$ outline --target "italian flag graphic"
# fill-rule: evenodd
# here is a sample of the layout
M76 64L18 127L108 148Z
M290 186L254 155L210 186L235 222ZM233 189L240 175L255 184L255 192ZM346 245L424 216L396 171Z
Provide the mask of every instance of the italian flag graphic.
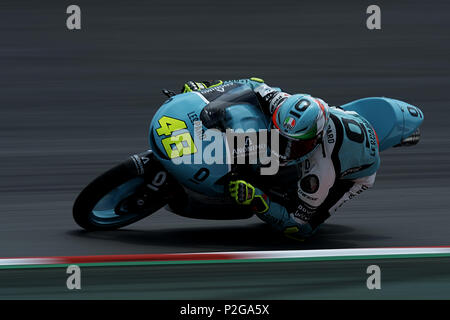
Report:
M295 125L295 119L293 117L289 117L285 119L284 124L285 128L290 129L292 129Z

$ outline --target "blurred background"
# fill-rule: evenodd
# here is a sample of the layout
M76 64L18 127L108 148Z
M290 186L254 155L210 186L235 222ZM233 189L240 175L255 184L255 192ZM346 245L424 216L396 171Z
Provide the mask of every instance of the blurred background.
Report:
M0 257L137 253L368 247L449 245L450 144L448 125L450 110L450 3L446 1L376 1L381 9L381 30L367 30L366 25L368 1L180 1L161 0L143 1L16 1L2 0L0 6ZM425 115L421 142L414 148L392 149L382 154L382 163L374 189L347 204L326 223L314 239L305 243L294 243L275 234L256 218L237 221L207 221L182 218L162 210L146 219L117 232L85 233L74 223L71 212L74 199L84 186L97 176L132 154L146 150L148 125L154 113L165 99L161 92L162 87L178 91L186 80L247 78L253 76L263 78L269 85L278 86L290 93L305 92L323 99L333 106L368 96L385 96L406 101L421 108ZM81 31L69 31L66 27L66 7L75 3L81 7Z

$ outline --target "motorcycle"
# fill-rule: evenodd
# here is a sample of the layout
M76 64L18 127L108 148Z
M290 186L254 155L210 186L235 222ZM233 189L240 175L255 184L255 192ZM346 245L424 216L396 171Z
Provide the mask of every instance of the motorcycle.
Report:
M77 224L87 230L113 230L129 225L150 215L165 206L168 211L189 218L226 220L231 219L248 219L254 214L244 206L238 206L228 195L228 183L231 179L242 178L264 190L273 199L282 203L288 197L278 186L285 186L290 183L296 183L298 178L296 165L281 167L276 175L260 175L257 169L261 164L233 164L231 158L235 159L236 149L230 151L227 142L213 152L216 161L193 161L195 157L205 151L224 136L226 128L238 128L244 130L270 130L270 118L263 113L257 97L252 89L240 84L235 84L225 90L224 85L199 91L175 95L170 91L162 90L169 97L158 110L151 121L149 131L149 141L150 149L142 153L133 155L123 162L99 176L84 188L76 199L73 208L73 217ZM420 139L419 127L424 119L423 112L417 107L402 101L388 98L373 97L356 100L339 107L344 110L356 112L372 125L378 137L380 151L394 147L416 145ZM206 137L208 128L217 133L214 137Z

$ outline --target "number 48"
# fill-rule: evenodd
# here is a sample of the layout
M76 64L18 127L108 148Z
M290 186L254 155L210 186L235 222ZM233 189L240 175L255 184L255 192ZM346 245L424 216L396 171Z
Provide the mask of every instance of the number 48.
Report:
M172 132L187 128L186 124L185 122L171 117L163 116L158 121L160 125L160 128L156 129L158 136L164 135L171 136L160 140L167 154L170 159L187 155L192 154L197 152L197 149L193 141L191 134L188 132L181 133L172 137Z

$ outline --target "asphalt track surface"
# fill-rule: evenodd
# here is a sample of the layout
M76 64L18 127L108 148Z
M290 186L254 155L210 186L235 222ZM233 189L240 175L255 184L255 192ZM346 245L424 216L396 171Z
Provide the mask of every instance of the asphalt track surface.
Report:
M450 140L448 133L450 110L450 2L443 1L377 1L382 10L382 30L370 31L365 27L367 1L329 1L155 1L76 1L82 10L82 31L68 31L65 26L65 9L70 3L1 1L0 8L0 256L5 257L264 250L449 245L450 206ZM71 212L74 199L84 186L101 173L135 153L146 150L148 125L154 113L165 98L160 92L161 88L179 89L184 81L194 79L235 79L259 76L270 85L279 86L288 92L306 92L324 99L331 105L339 105L362 97L385 96L404 100L421 108L425 116L420 144L412 148L393 149L382 153L382 162L374 188L348 204L327 221L315 238L305 243L292 242L274 233L256 218L234 221L211 221L182 218L163 210L146 219L119 231L86 233L73 222Z

